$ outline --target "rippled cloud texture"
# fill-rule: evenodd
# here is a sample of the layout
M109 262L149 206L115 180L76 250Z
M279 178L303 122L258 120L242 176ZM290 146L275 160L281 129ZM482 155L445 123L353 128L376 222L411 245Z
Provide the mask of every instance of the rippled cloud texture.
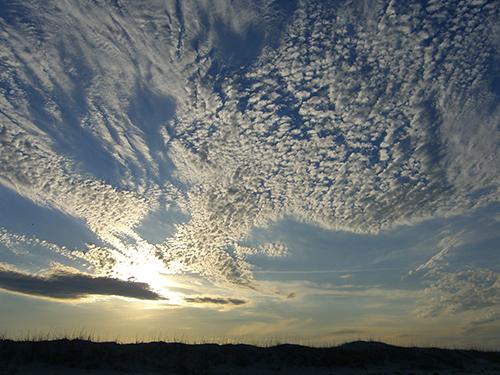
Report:
M0 289L17 294L105 305L115 300L108 295L129 299L149 300L156 319L182 309L196 321L233 317L231 323L217 325L219 332L242 335L289 333L312 340L341 340L350 333L396 340L477 341L497 346L499 311L499 291L500 163L500 4L496 1L351 2L347 1L117 1L47 1L43 5L11 0L0 6L0 180L3 198L0 202ZM449 316L459 325L418 330L423 321L438 326ZM199 322L188 328L207 333Z

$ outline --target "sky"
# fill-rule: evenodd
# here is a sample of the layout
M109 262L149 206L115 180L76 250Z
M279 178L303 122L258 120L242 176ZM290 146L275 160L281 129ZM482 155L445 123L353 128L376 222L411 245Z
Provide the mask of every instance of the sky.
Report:
M167 340L263 343L277 341L327 346L357 339L381 340L392 344L500 348L500 2L480 0L447 1L183 0L49 0L42 2L7 0L0 5L0 334L7 337L91 332L95 338L125 342Z

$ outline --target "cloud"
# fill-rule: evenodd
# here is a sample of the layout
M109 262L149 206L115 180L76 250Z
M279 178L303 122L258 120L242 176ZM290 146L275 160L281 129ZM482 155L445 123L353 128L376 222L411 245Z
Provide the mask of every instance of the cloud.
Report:
M238 258L244 259L251 255L261 254L270 257L281 257L289 255L289 250L286 244L280 241L273 243L267 243L257 248L252 248L235 244L234 247L235 249L234 251Z
M248 300L235 298L215 297L210 297L206 296L204 297L184 297L184 301L189 303L200 304L204 304L227 305L231 305L238 306L246 304L249 302Z
M462 328L462 333L466 335L474 333L478 331L483 331L483 332L496 337L496 332L494 332L498 330L498 321L500 321L500 311L497 306L493 308L485 309L484 313L478 318L471 320L467 321Z
M414 270L409 270L409 275L422 270L426 270L429 272L425 275L427 276L437 272L447 266L448 264L443 261L450 256L456 248L462 245L468 240L465 239L472 236L468 236L465 230L463 230L458 233L452 236L446 237L440 240L438 246L442 248L442 249L439 253L435 255L425 263L421 265Z
M471 119L487 112L480 105L483 95L493 99L491 92L479 93L469 89L470 76L459 73L469 69L477 81L487 85L490 66L483 49L499 50L484 28L463 29L460 19L477 25L483 22L493 28L493 17L488 11L471 13L467 7L459 8L456 26L462 41L458 43L439 26L441 17L447 18L447 8L435 8L422 19L422 8L390 5L383 9L381 20L375 14L354 23L348 21L356 16L348 9L338 8L331 10L319 3L310 2L294 15L280 48L267 50L255 64L232 77L214 77L221 91L213 92L194 81L198 95L186 109L179 108L176 124L176 138L171 140L169 154L177 166L177 176L192 185L188 204L193 226L202 225L204 233L221 233L231 245L245 235L252 226L262 226L287 215L332 229L374 233L380 230L429 218L463 213L468 209L497 200L498 170L495 141L480 147L489 157L481 162L488 166L479 170L492 188L474 198L450 172L465 169L458 165L449 170L448 156L460 151L461 160L468 160L466 145L452 146L453 133L444 122L451 104L461 105L452 92L458 92L471 103L469 119L495 140L498 135L492 125L498 121L494 111L481 121ZM465 139L470 139L465 121L457 131ZM478 51L473 60L465 59L472 49ZM480 187L475 178L469 178L467 183ZM457 63L464 69L448 71ZM331 18L337 22L325 22Z
M500 306L500 273L494 271L481 269L454 272L438 272L439 279L424 291L431 296L431 297L421 303L421 306L415 310L421 317L433 317L444 314L457 314L468 311L475 310L482 310L487 308Z
M227 23L231 32L245 38L250 29L264 20L269 27L275 18L283 19L283 13L275 8L253 7L255 12L248 12L243 4L221 1L216 2L215 11L212 3L184 2L180 5L168 1L161 4L152 4L146 9L130 4L119 7L95 4L88 9L72 3L58 4L52 3L43 8L22 4L23 9L30 20L46 31L44 39L37 42L16 18L2 18L1 52L5 59L6 74L1 77L2 83L10 89L0 94L2 125L0 133L1 182L37 204L54 208L72 216L84 218L88 227L118 251L92 248L87 257L94 255L97 259L87 259L93 264L117 264L117 258L133 257L137 249L123 244L124 240L140 240L132 230L150 210L158 209L158 200L163 197L168 204L184 205L183 194L163 177L172 164L164 150L176 148L174 124L168 124L176 107L191 106L191 80L197 75L205 75L212 64L209 52L228 35L219 22ZM180 268L209 275L220 275L234 283L249 283L243 280L248 273L215 244L208 249L201 267L193 255L204 250L197 242L185 241L192 251L188 256L176 251L166 251L180 258L176 264L185 264ZM208 96L204 104L207 108L218 108L220 102ZM205 15L212 26L198 21ZM279 33L270 32L266 38L275 38ZM185 156L181 154L171 157L174 161ZM221 266L222 270L216 270L213 264ZM166 262L166 270L173 264ZM6 14L13 10L7 7Z
M51 298L63 300L81 299L93 295L116 296L146 300L164 300L165 298L150 290L148 284L130 282L117 279L102 277L94 277L88 274L80 273L63 268L54 268L50 271L39 275L35 275L18 271L0 263L0 288L9 291L39 297Z
M388 6L378 28L360 21L348 32L344 18L353 17L348 10L335 9L336 15L316 4L312 3L296 14L280 49L268 51L252 68L231 80L226 77L220 94L199 89L200 96L186 112L179 110L177 126L178 136L170 155L175 158L179 176L201 188L201 201L214 217L238 223L238 215L245 214L241 222L259 225L287 214L320 224L326 228L370 232L435 216L462 212L472 204L448 179L440 154L448 152L446 140L440 138L441 113L447 112L439 100L449 96L450 87L444 80L446 72L430 68L425 61L443 58L451 64L457 61L468 66L469 62L461 58L465 46L456 44L448 54L436 49L437 40L427 47L416 37L420 32L434 27L443 13L433 12L414 30L405 28L408 19L417 19L421 9ZM477 78L484 81L488 65L480 53L470 67L478 67ZM482 30L463 35L468 42L479 38L485 47L490 42ZM453 83L462 93L467 87L466 76L457 76ZM217 108L207 110L200 102L209 100L218 101ZM480 14L474 22L493 20L485 14ZM321 23L329 17L337 17L337 23ZM466 17L468 9L462 9L460 17ZM489 163L488 176L496 165ZM486 200L496 200L492 193ZM439 85L431 84L433 79L438 80ZM182 160L175 155L183 154Z
M26 251L21 249L26 246L40 246L52 252L58 253L62 253L70 257L72 256L70 254L65 252L64 249L52 243L39 239L35 237L27 238L25 235L15 234L3 227L0 227L0 244L5 246L16 254Z
M457 3L455 7L377 3L331 6L326 2L302 2L284 9L272 3L228 2L167 1L140 7L133 3L117 6L106 4L53 3L43 9L26 3L23 9L45 34L42 41L28 29L2 18L1 51L7 74L2 76L1 111L0 181L35 202L86 220L87 226L116 249L93 249L87 256L94 265L102 261L111 268L139 252L160 257L167 272L196 272L218 282L258 290L244 251L236 258L229 253L255 226L264 226L287 215L328 229L370 233L434 217L454 215L499 200L499 109L495 107L492 68L498 49L498 8ZM132 229L163 201L180 206L192 219L178 226L178 233L160 245L128 246L124 238L144 244ZM242 61L220 46L251 40L253 28L264 33ZM270 254L286 254L286 248L256 249Z
M43 140L35 137L11 124L3 126L0 135L0 140L3 144L0 154L1 167L0 174L22 195L40 205L57 209L72 216L85 219L88 227L104 240L114 245L118 244L116 234L133 235L132 227L138 223L147 213L152 208L157 206L154 194L146 199L136 193L122 189L118 189L102 181L86 178L74 172L67 173L68 167L64 157L58 155L45 144Z

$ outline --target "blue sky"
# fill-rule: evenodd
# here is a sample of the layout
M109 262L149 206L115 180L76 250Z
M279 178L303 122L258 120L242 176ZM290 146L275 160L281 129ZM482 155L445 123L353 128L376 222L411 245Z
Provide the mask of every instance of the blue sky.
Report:
M10 0L0 7L0 316L7 335L22 336L27 332L90 331L101 337L126 341L160 339L261 341L277 339L318 345L368 337L400 344L475 345L498 348L500 305L499 234L500 141L498 1L424 2L264 1L216 1L82 2L53 0L43 6Z

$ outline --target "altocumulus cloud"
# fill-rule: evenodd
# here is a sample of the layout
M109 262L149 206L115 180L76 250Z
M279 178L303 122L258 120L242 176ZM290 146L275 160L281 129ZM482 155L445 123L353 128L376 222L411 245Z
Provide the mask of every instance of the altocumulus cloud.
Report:
M12 269L7 266L0 264L0 288L9 291L33 296L51 298L65 300L85 298L92 295L118 296L144 300L164 300L165 298L150 290L148 284L125 281L117 279L105 277L94 277L87 274L79 273L62 268L55 267L50 271L40 275L35 275L19 271Z
M499 108L492 105L496 96L489 83L498 51L498 9L494 3L464 2L421 4L371 2L337 3L333 8L327 1L304 1L290 7L279 43L266 46L274 27L284 19L284 11L275 2L258 5L248 2L252 12L231 2L167 1L149 4L125 3L119 6L49 1L45 6L23 2L18 3L45 35L41 43L13 17L1 19L2 84L7 88L0 97L2 127L0 131L0 181L40 205L49 206L85 220L87 225L104 240L119 249L125 258L144 251L160 258L168 272L195 272L214 280L257 289L251 270L245 259L249 254L286 255L286 245L255 250L235 247L252 229L288 215L332 229L371 232L432 217L454 214L499 200L498 132ZM162 244L145 244L141 247L124 246L120 234L137 237L133 229L162 199L181 208L192 217ZM256 29L265 30L246 60L235 63L236 56L222 46L229 40L249 41ZM86 255L114 267L120 253L93 247ZM142 103L165 103L171 112L149 120L140 108ZM81 150L80 139L87 140L92 149L81 166L61 150ZM108 160L109 169L102 172L100 161ZM239 250L234 257L226 250L231 247ZM76 103L86 103L76 112Z
M190 185L188 208L193 220L180 228L176 243L215 261L214 255L243 238L253 226L264 226L271 221L289 215L333 229L375 233L380 230L429 218L457 214L498 200L498 132L492 131L499 118L498 107L483 111L497 97L488 85L491 68L490 54L499 50L492 32L499 12L494 7L463 3L453 7L373 3L373 9L365 9L361 20L356 6L330 8L323 2L304 2L293 18L279 48L266 50L253 65L228 77L210 73L202 80L192 80L188 87L187 106L179 106L173 123L174 135L168 142L168 153L177 168L176 177ZM210 268L232 283L248 283L251 275L245 275L232 261ZM474 134L482 134L480 140L470 136L470 117L476 117ZM461 38L456 38L446 30L456 27ZM443 25L442 19L449 20L450 25Z
M440 40L432 40L426 31L438 27L438 19L447 15L447 9L429 11L426 18L412 28L403 28L408 20L417 16L422 9L390 6L380 10L382 18L351 25L355 30L348 31L349 18L354 16L349 9L335 9L336 15L313 3L297 13L281 48L262 55L251 71L243 71L232 79L224 79L220 94L196 87L198 95L186 113L180 107L175 126L179 135L170 142L170 155L179 169L179 176L200 187L192 193L201 195L202 209L191 209L193 216L211 214L211 225L236 240L253 224L258 225L287 214L297 216L328 228L370 232L433 215L444 215L451 210L458 213L471 205L497 200L495 166L492 162L486 167L485 184L494 187L491 194L480 202L465 198L464 181L460 175L447 176L446 165L451 159L441 159L441 149L451 153L456 151L455 144L445 147L451 134L440 118L448 110L442 103L451 103L450 90L455 87L466 90L468 77L455 72L447 83L449 72L431 68L425 61L443 58L453 64L475 66L479 81L486 81L487 57L479 53L473 62L460 57L479 40L482 49L490 49L484 29L473 29L473 33L462 32L464 40L445 52L438 52ZM477 15L470 23L490 22L492 16L486 11ZM495 155L495 147L483 142L483 154ZM459 16L466 19L472 11L466 7L459 9ZM458 132L468 132L463 123ZM394 48L403 42L404 48ZM488 121L495 121L496 114Z

